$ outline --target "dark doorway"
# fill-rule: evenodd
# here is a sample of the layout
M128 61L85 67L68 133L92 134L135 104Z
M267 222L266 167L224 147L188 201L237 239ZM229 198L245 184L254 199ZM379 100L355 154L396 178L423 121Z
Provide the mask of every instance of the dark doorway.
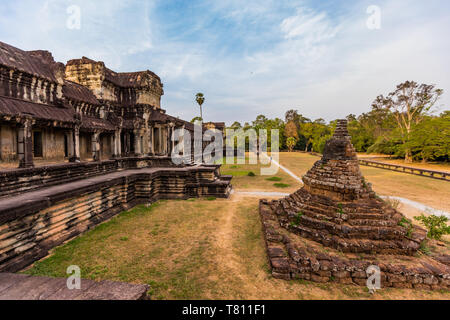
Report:
M131 154L135 153L135 137L134 133L130 133L130 153L133 153Z
M65 157L68 157L69 156L68 143L68 137L66 133L64 136L64 151Z
M122 131L120 135L121 147L121 153L122 155L126 155L127 151L126 149L125 138L125 133L123 132Z
M36 132L33 132L33 156L36 157L42 157L43 155L42 136L42 132L38 131L34 131Z
M161 153L160 134L160 128L155 128L154 133L154 147L155 153L159 154Z

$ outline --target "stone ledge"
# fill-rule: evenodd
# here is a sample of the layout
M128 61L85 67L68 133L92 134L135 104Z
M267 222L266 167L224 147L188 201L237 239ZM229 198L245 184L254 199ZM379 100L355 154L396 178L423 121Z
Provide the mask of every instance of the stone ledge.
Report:
M161 199L185 199L195 197L207 197L228 198L232 188L229 180L222 180L217 174L216 168L211 166L207 167L194 166L181 168L150 168L126 170L29 192L17 196L0 199L0 271L16 272L48 254L48 250L110 218L115 215L138 204L148 204Z
M43 166L31 168L25 168L2 171L0 171L0 197L14 195L64 183L80 180L125 169L135 169L143 167L177 167L172 162L170 157L163 157L153 156L151 157L134 157L120 158L95 162L66 163Z
M148 285L136 284L131 284L122 282L108 281L109 280L96 282L92 280L81 279L81 288L70 290L67 287L67 278L54 278L7 273L0 273L0 300L147 300L151 298L146 294L150 288Z

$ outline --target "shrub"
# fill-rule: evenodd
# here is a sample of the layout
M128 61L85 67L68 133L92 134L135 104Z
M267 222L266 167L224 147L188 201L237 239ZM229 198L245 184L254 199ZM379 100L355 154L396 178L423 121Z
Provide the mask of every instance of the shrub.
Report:
M287 188L291 186L289 184L279 183L275 183L274 186L278 188Z
M431 251L429 247L427 246L426 241L423 241L420 245L419 251L426 255L431 255Z
M343 205L344 204L340 203L338 205L337 213L340 213L338 214L343 215L344 213L343 209Z
M277 182L282 181L282 178L278 177L270 177L272 178L268 178L265 180L270 181Z
M250 171L247 175L250 177L255 177L256 175L254 172Z
M398 223L398 225L402 227L407 229L407 236L410 237L412 236L413 227L412 222L404 217L402 217L402 218Z
M304 215L303 212L300 211L295 217L293 222L291 222L291 226L299 226L301 222L301 217Z
M450 234L450 226L447 225L448 219L447 217L443 216L430 215L428 217L423 214L420 216L414 217L415 220L419 221L427 228L428 232L428 237L433 239L440 240L443 235Z

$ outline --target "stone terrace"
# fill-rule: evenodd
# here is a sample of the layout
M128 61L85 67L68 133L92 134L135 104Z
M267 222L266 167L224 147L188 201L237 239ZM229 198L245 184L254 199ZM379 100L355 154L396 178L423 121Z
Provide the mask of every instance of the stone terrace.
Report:
M228 197L231 190L230 177L217 175L219 166L211 166L201 165L179 168L169 167L132 169L114 172L76 181L39 189L21 194L14 197L8 197L0 200L0 271L17 271L48 254L48 250L75 236L118 213L139 204L148 204L160 199L185 199L193 197Z

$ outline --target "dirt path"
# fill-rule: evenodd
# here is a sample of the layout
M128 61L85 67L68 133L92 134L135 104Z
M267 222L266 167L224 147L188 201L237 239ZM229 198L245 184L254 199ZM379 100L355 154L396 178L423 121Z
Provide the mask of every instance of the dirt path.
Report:
M385 197L387 196L382 196L382 198L387 199L387 198L394 199L399 201L403 204L413 208L422 213L439 216L444 216L450 219L450 213L443 210L439 210L426 205L421 203L404 198L400 197L393 196Z
M229 275L233 274L233 281L236 281L240 283L241 290L245 292L249 290L247 287L250 282L242 271L242 265L233 249L233 245L235 228L233 226L233 220L235 219L239 203L243 200L243 196L235 193L233 193L230 197L229 201L227 201L227 210L225 210L223 217L219 224L215 237L215 244L217 251L221 253L214 256L220 272L228 276L225 278L230 278ZM230 283L231 288L236 286Z
M264 155L272 162L289 175L293 178L299 182L303 184L303 180L299 177L296 175L291 171L282 165L271 157L266 156L268 155L262 154Z
M236 191L233 193L240 196L253 197L268 197L272 198L273 197L277 198L286 197L290 195L289 193L274 192L256 191Z

